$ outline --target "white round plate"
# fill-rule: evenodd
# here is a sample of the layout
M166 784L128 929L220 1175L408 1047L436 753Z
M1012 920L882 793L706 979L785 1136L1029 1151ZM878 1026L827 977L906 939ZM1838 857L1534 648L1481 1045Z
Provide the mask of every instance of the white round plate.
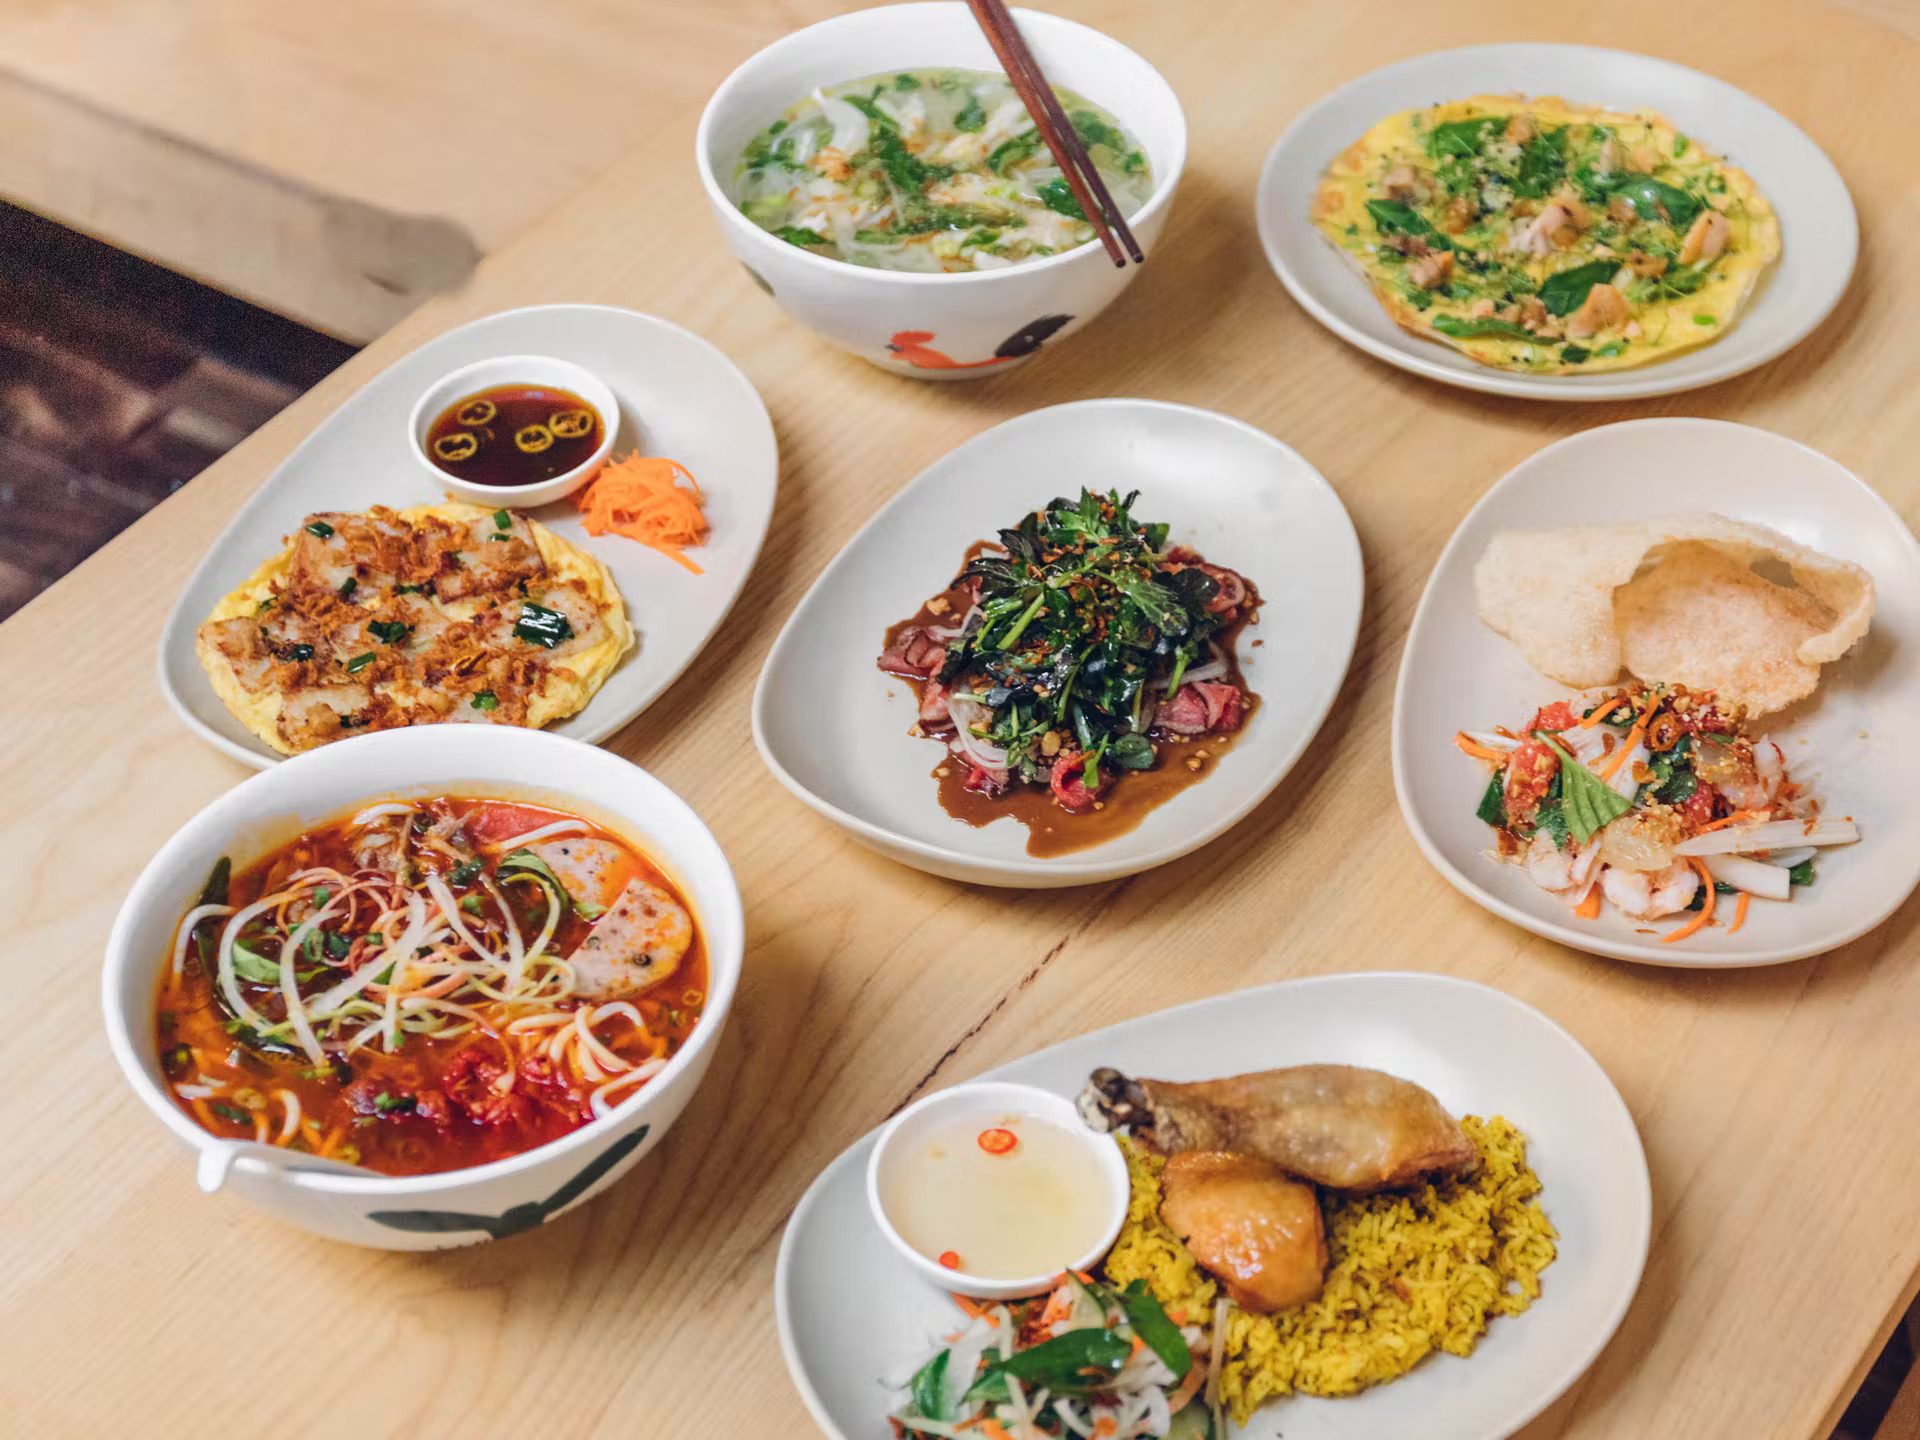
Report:
M1920 818L1910 801L1920 790L1920 750L1913 744L1913 716L1920 711L1920 669L1912 662L1920 636L1920 546L1888 504L1838 463L1769 431L1720 421L1672 417L1595 428L1545 447L1494 485L1457 529L1431 574L1406 642L1395 695L1392 746L1395 786L1403 815L1421 849L1452 885L1489 911L1546 938L1601 955L1668 966L1715 968L1777 963L1823 953L1857 938L1887 919L1920 882ZM1814 778L1828 814L1856 817L1862 841L1822 851L1813 883L1782 903L1757 900L1738 935L1716 925L1671 946L1606 905L1594 921L1575 920L1564 901L1532 884L1520 868L1490 859L1491 831L1475 815L1487 775L1450 743L1456 731L1514 724L1571 689L1536 673L1514 647L1479 621L1471 571L1491 537L1500 530L1612 522L1684 511L1716 512L1773 527L1799 542L1864 566L1875 580L1878 607L1869 636L1852 653L1824 670L1820 691L1768 725L1796 774Z
M1778 112L1729 84L1670 62L1621 51L1572 45L1510 44L1455 49L1417 57L1365 74L1316 103L1291 124L1268 155L1258 187L1256 208L1259 231L1270 262L1296 301L1337 335L1384 361L1428 378L1487 393L1566 401L1608 401L1675 393L1733 377L1775 358L1812 332L1836 305L1852 275L1858 248L1856 212L1840 172L1808 136ZM1561 96L1573 104L1658 112L1708 148L1748 171L1780 216L1783 255L1728 335L1710 345L1643 368L1584 376L1528 376L1484 367L1444 345L1412 336L1388 319L1365 280L1309 223L1309 205L1326 165L1380 120L1396 112L1476 95L1502 92Z
M688 555L706 572L697 576L650 548L618 536L588 537L572 502L558 502L527 513L607 564L627 605L638 643L580 713L546 728L593 744L610 737L654 701L696 657L744 587L768 527L778 480L778 454L770 419L753 385L717 348L693 333L655 317L599 305L559 304L528 307L490 315L435 337L366 383L315 429L240 508L184 588L163 630L158 653L159 684L176 712L202 738L247 764L263 769L284 758L240 724L214 694L195 654L195 632L219 600L253 574L310 512L434 504L447 498L408 449L407 419L418 396L452 370L499 355L552 355L587 367L611 388L622 413L614 452L668 456L682 463L702 486L711 537Z
M1530 1162L1544 1184L1540 1203L1560 1234L1558 1257L1542 1275L1542 1297L1520 1316L1495 1319L1472 1357L1432 1356L1399 1381L1339 1400L1292 1396L1259 1409L1241 1434L1254 1440L1345 1440L1412 1434L1427 1440L1499 1440L1537 1415L1581 1375L1611 1338L1638 1287L1650 1236L1651 1193L1646 1161L1631 1115L1602 1069L1566 1031L1526 1004L1492 989L1449 977L1387 972L1306 979L1214 997L1073 1039L981 1077L1022 1082L1073 1097L1098 1065L1156 1078L1195 1080L1305 1063L1342 1063L1383 1069L1425 1086L1453 1114L1504 1115L1528 1136ZM798 1205L782 1239L775 1279L776 1317L789 1370L814 1419L833 1440L867 1440L890 1433L886 1417L896 1398L881 1381L904 1376L958 1316L950 1297L907 1267L874 1225L864 1192L864 1172L876 1131L857 1142L822 1173Z
M1362 602L1362 563L1351 521L1329 483L1293 450L1253 426L1213 412L1157 401L1107 398L1046 408L1008 421L964 443L917 476L847 544L792 613L761 671L753 703L753 736L768 767L798 798L880 853L931 873L969 882L1042 889L1108 880L1168 862L1212 840L1248 814L1282 779L1312 738L1335 698L1353 650ZM931 740L909 734L917 716L913 688L876 668L886 627L912 614L959 570L966 548L1058 495L1075 495L1081 487L1140 491L1136 516L1171 524L1170 540L1249 577L1262 593L1261 619L1239 637L1239 662L1260 704L1214 774L1185 789L1127 834L1070 855L1039 860L1026 854L1028 831L1009 817L975 829L943 813L931 773L942 752Z

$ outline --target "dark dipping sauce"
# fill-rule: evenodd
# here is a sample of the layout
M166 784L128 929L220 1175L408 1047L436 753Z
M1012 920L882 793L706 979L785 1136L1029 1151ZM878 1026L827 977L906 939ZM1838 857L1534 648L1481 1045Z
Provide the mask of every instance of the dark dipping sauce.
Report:
M1236 621L1214 635L1228 661L1227 680L1243 692L1243 713L1239 728L1230 733L1187 736L1149 732L1159 754L1153 768L1122 773L1091 812L1076 813L1063 809L1047 786L1016 780L1004 794L994 795L967 789L968 762L950 750L942 733L929 734L941 744L941 757L931 772L944 813L976 829L1010 816L1030 832L1025 852L1036 858L1058 857L1099 845L1135 830L1149 813L1212 773L1220 757L1238 740L1261 701L1244 679L1237 651L1239 632L1258 621L1259 596L1249 580L1249 598ZM905 632L914 627L953 626L972 604L966 587L958 583L886 630L882 653L893 650ZM917 701L924 682L889 670L882 673L911 687ZM997 546L978 541L966 551L966 562Z
M513 487L539 483L567 473L590 459L604 435L599 415L581 396L555 386L501 385L474 393L451 405L436 418L425 436L425 453L437 468L470 484L499 487Z

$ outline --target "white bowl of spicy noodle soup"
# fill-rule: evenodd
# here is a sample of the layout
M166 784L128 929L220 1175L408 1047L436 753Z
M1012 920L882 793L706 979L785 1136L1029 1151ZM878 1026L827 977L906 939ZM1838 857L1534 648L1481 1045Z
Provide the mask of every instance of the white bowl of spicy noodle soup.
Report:
M438 1249L530 1230L608 1185L662 1139L702 1080L736 989L744 951L740 897L725 855L698 816L659 780L609 752L543 732L474 724L379 732L301 755L219 797L167 842L132 887L109 938L102 993L109 1042L129 1082L159 1121L197 1155L202 1189L225 1188L290 1224L342 1241L389 1249Z

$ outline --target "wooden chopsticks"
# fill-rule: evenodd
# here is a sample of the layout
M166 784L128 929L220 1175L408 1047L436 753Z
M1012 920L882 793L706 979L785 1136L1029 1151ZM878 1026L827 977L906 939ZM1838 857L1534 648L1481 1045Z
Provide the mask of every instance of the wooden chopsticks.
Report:
M966 0L970 8L1078 202L1116 267L1123 267L1130 256L1134 264L1144 263L1144 254L1039 67L1003 0Z

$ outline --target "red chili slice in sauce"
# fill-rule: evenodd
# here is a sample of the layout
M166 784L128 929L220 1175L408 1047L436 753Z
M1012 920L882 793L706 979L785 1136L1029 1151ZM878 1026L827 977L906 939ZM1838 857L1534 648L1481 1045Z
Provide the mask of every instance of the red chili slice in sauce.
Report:
M986 1129L978 1136L978 1143L983 1150L992 1155L1002 1155L1012 1152L1018 1144L1018 1138L1012 1131L999 1127Z
M938 1258L938 1264L945 1268L956 1270L960 1269L960 1258L956 1252L950 1250L941 1253Z

